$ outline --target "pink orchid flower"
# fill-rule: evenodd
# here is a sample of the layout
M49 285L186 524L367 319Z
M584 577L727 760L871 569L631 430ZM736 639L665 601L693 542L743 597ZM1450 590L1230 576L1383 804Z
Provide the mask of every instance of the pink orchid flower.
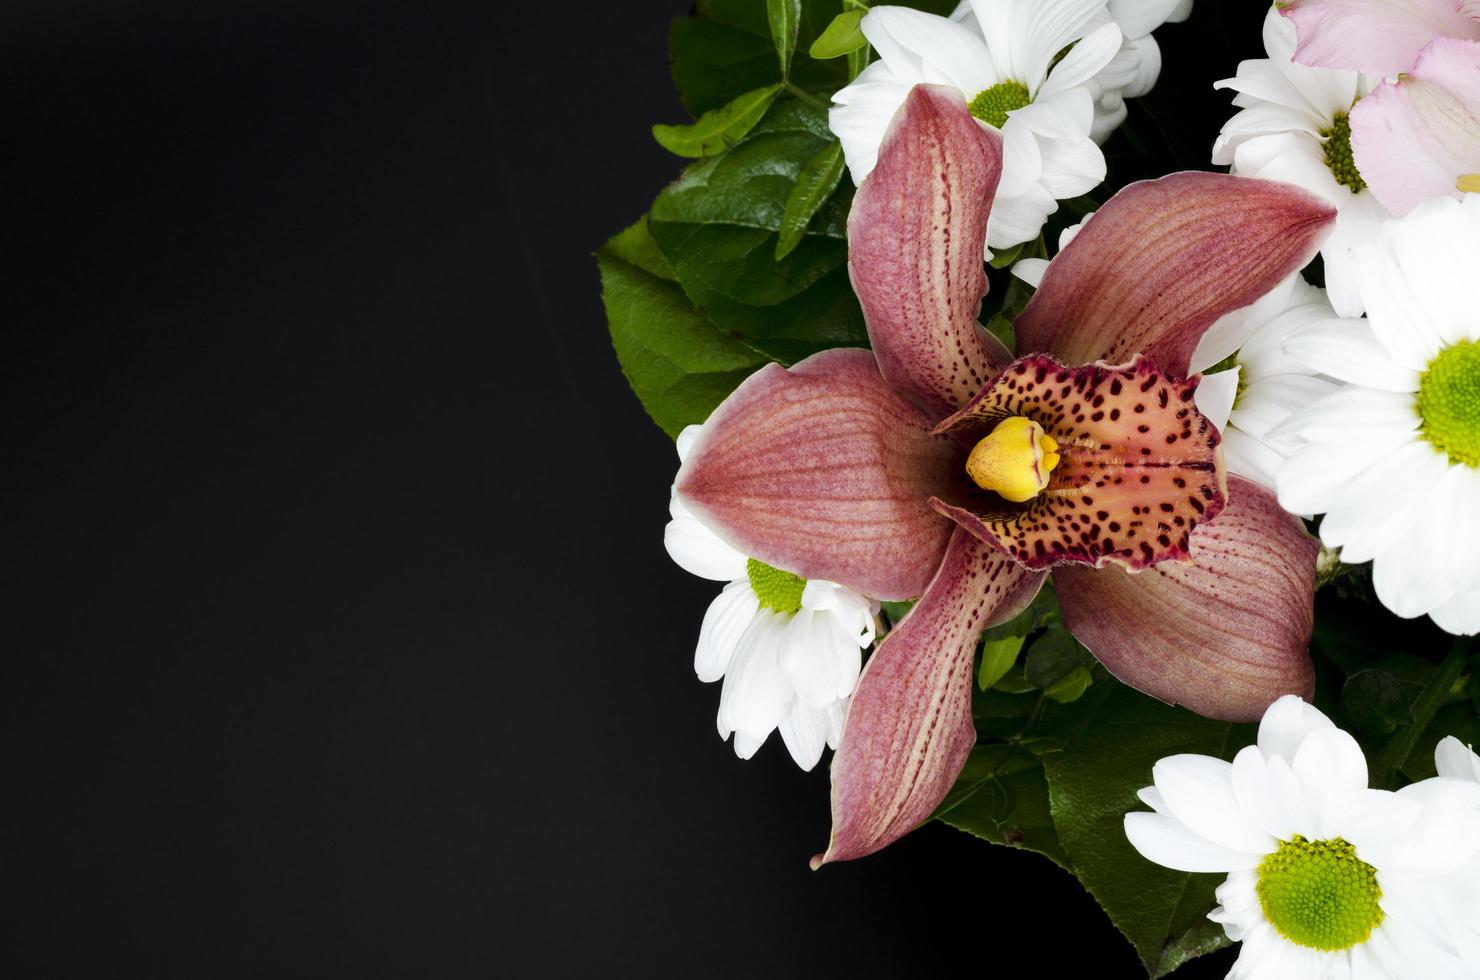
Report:
M1480 42L1442 37L1431 41L1419 54L1411 70L1360 99L1350 113L1352 152L1357 168L1379 202L1392 214L1400 217L1424 201L1447 196L1458 198L1465 192L1480 192Z
M1298 39L1294 60L1310 66L1354 70L1382 76L1394 76L1413 68L1424 48L1437 38L1480 40L1480 0L1290 0L1280 3L1281 12L1295 23Z
M850 268L873 348L825 350L788 369L768 365L743 383L710 417L677 477L676 492L698 517L739 551L802 576L832 580L878 598L921 598L871 656L857 686L832 767L833 833L821 863L866 856L925 821L951 787L975 741L971 710L973 656L981 631L1024 609L1053 567L1065 624L1117 677L1141 690L1213 717L1252 721L1282 693L1311 694L1314 673L1309 659L1315 543L1263 487L1225 473L1216 429L1196 410L1187 361L1204 330L1224 313L1248 305L1310 259L1335 216L1326 204L1292 186L1203 172L1129 185L1108 202L1051 264L1015 327L1022 355L1015 360L975 320L987 286L979 251L1001 167L1001 137L976 124L956 89L923 85L912 90L884 142L877 167L858 190L849 220Z

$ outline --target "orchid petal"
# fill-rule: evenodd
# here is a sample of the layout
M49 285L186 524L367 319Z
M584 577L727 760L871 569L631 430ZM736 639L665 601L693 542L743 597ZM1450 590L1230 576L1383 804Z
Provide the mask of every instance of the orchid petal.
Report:
M835 348L809 357L787 370L771 364L752 375L711 414L675 481L676 493L696 517L739 552L809 579L826 579L878 598L911 598L921 594L939 565L951 528L932 511L927 499L960 480L961 451L953 441L932 436L924 419L883 381L868 351Z
M1308 66L1353 70L1390 77L1412 68L1421 50L1436 37L1480 38L1480 20L1466 14L1454 0L1296 0L1281 7L1283 14L1295 24L1298 40L1293 60Z
M973 653L982 630L1013 617L1032 600L1044 575L1024 569L1002 553L959 530L954 533L938 573L923 597L888 635L867 663L853 696L832 768L832 835L826 852L811 859L814 869L827 862L860 858L887 846L926 820L947 794L976 740L971 711Z
M1456 183L1461 175L1480 172L1480 43L1441 37L1424 49L1411 73L1404 74L1398 81L1382 85L1357 103L1350 113L1352 157L1376 199L1395 216L1402 216L1427 199L1461 196Z
M994 495L978 507L934 501L936 508L984 540L996 544L1030 567L1045 568L1065 561L1100 566L1110 562L1136 568L1168 560L1187 560L1192 530L1219 515L1225 501L1224 470L1216 427L1195 408L1196 381L1171 380L1143 356L1124 366L1093 364L1073 369L1045 355L1033 355L1016 361L960 412L940 424L936 431L983 437L1007 417L1022 416L1038 422L1057 443L1061 460L1051 473L1046 488L1026 504L1009 504Z
M1097 570L1064 566L1054 575L1066 627L1120 680L1148 694L1214 718L1239 721L1256 720L1280 695L1292 693L1309 698L1314 688L1314 674L1307 647L1312 627L1316 541L1307 535L1299 519L1283 511L1269 491L1236 475L1229 478L1229 504L1217 520L1199 528L1192 540L1192 564L1163 564L1133 575L1118 568Z
M1015 322L1019 353L1046 352L1068 363L1086 363L1101 359L1117 363L1143 352L1165 370L1185 377L1191 354L1208 327L1225 314L1255 302L1313 257L1335 218L1334 208L1295 186L1220 174L1184 172L1156 180L1133 183L1114 195L1051 262L1035 295Z
M935 420L963 405L1006 362L1000 347L975 321L987 285L981 254L988 216L1001 172L1002 138L970 116L959 90L921 84L911 89L880 149L877 165L855 195L848 223L850 277L863 308L879 370L894 388Z

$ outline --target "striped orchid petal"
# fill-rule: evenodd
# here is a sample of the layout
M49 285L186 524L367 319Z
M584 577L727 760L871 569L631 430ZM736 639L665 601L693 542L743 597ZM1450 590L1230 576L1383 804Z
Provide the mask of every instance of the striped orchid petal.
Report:
M920 601L889 634L867 663L853 696L831 772L833 827L827 852L813 858L811 866L866 856L897 840L928 818L947 794L975 742L971 703L973 657L981 631L1016 615L1034 598L1045 575L1026 569L992 547L957 528L934 580Z
M1250 480L1230 475L1228 504L1217 520L1202 526L1192 535L1193 563L1166 563L1135 573L1114 566L1097 570L1069 565L1055 571L1055 581L1065 625L1120 680L1148 694L1214 718L1253 722L1283 693L1311 697L1315 675L1307 650L1313 624L1312 602L1317 544L1297 518L1282 509L1271 492Z
M937 569L953 526L928 503L932 494L954 496L964 477L960 470L961 449L953 437L933 435L925 418L886 384L867 350L835 349L819 353L787 369L771 364L750 377L710 416L677 476L677 497L710 529L741 553L806 578L833 581L875 598L902 599L921 595Z
M1009 359L1004 348L975 321L987 285L980 248L1001 170L1001 136L981 126L969 113L959 90L922 84L912 89L883 143L877 165L855 195L848 226L850 275L865 314L872 347L882 373L892 386L935 421L965 404Z
M1019 354L1047 353L1067 363L1125 362L1139 352L1175 376L1186 376L1191 355L1202 335L1220 316L1253 303L1314 256L1335 218L1334 208L1293 185L1210 173L1186 172L1128 185L1108 201L1048 265L1039 288L1015 323Z

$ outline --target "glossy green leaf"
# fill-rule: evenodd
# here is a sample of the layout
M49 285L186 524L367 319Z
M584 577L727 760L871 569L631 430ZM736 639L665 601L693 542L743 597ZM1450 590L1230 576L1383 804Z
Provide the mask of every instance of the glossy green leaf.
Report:
M1063 704L1071 703L1081 697L1091 685L1093 676L1088 668L1080 666L1044 689L1045 697Z
M1168 706L1108 678L1093 685L1083 697L1068 705L1051 704L1036 732L1057 745L1042 756L1049 787L1052 818L1061 844L1081 882L1131 942L1151 976L1160 977L1190 958L1226 945L1220 931L1210 930L1205 916L1216 905L1213 893L1222 876L1171 871L1142 858L1123 835L1123 818L1127 812L1145 809L1135 792L1150 783L1153 763L1169 754L1192 753L1228 758L1254 738L1255 727L1207 720L1184 709Z
M802 7L801 0L766 0L767 14L771 36L777 55L781 74L785 78L789 73L796 46Z
M597 254L610 335L624 374L650 417L672 437L686 425L701 422L742 380L767 361L763 356L721 331L689 303L648 233L645 222L639 221L609 241Z
M717 324L767 355L788 364L827 347L868 345L861 310L849 283L846 266L846 217L850 196L840 191L827 201L796 248L778 263L773 255L788 196L804 166L832 141L823 110L791 98L777 103L750 135L725 154L692 165L654 201L650 222L651 233L690 300Z
M783 88L777 83L743 93L722 107L705 113L694 123L686 125L655 124L652 128L653 136L664 148L677 155L692 158L713 156L723 152L741 140L763 117Z
M813 59L830 59L840 57L863 48L868 42L861 29L861 21L866 11L851 9L838 14L811 45L808 52Z
M1093 658L1063 626L1056 624L1035 638L1028 650L1024 665L1026 679L1035 686L1047 690L1078 668L1094 664Z
M1026 640L1025 636L1007 635L997 639L988 638L983 640L981 661L978 671L978 688L984 691L990 689L1000 681L1015 664Z
M841 143L834 139L803 166L784 206L774 256L777 261L784 259L800 244L812 219L836 189L846 168Z
M1060 845L1051 814L1047 785L1041 763L1029 752L1007 745L994 744L975 747L951 792L937 809L935 819L996 844L1027 849L1044 855L1066 870L1070 869L1069 859Z

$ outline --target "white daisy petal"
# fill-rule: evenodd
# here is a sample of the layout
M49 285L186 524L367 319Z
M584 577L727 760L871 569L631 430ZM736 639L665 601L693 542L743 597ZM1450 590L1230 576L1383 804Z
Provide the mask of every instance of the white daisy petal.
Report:
M1302 744L1312 733L1335 730L1335 724L1314 706L1293 695L1285 695L1274 702L1262 718L1257 737L1258 748L1266 758L1279 758L1292 767Z
M1215 872L1254 868L1261 859L1258 855L1223 847L1201 837L1174 818L1157 813L1135 812L1125 816L1125 832L1132 845L1147 859L1166 867L1189 872Z
M1444 777L1465 780L1480 783L1480 757L1456 737L1446 736L1437 745L1435 751L1435 764L1439 775Z
M700 680L707 683L719 680L728 671L741 639L760 610L759 603L747 580L732 582L712 601L706 612L700 631L695 657L695 672Z
M1210 757L1195 755L1177 755L1161 759L1153 768L1153 779L1170 815L1202 838L1231 850L1262 854L1272 850L1277 842L1269 835L1252 825L1236 802L1232 781L1232 764Z
M779 723L778 728L784 743L797 765L805 771L810 771L817 763L827 742L828 728L827 709L813 707L804 703L801 699L795 699Z
M1284 350L1314 370L1349 382L1390 392L1413 392L1418 389L1419 371L1395 362L1365 320L1331 318L1311 324L1291 334L1284 342Z
M1239 367L1204 375L1195 393L1195 402L1199 411L1221 432L1225 431L1239 388Z

